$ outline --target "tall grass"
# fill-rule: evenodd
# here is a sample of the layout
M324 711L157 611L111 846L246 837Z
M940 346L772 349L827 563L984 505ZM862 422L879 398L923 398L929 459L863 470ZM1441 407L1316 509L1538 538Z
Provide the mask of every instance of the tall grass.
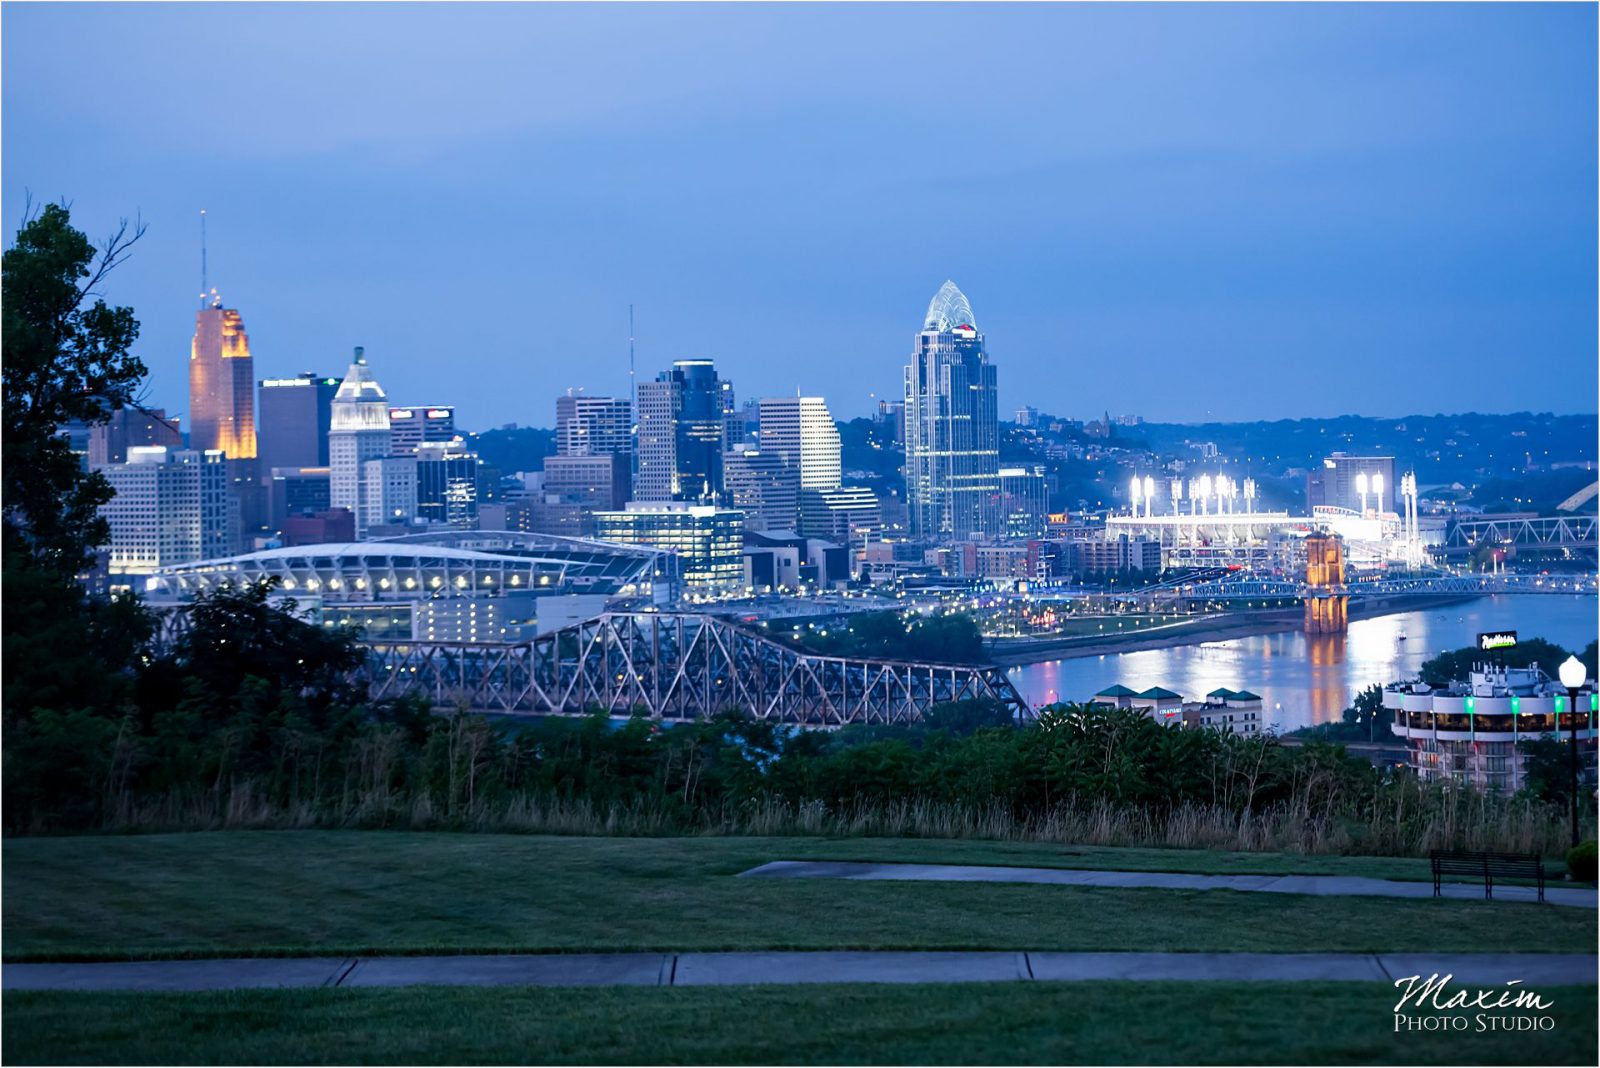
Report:
M616 804L525 793L474 801L446 813L430 796L384 791L347 795L334 803L285 805L269 802L267 792L244 782L224 791L173 793L154 801L120 803L101 831L120 833L237 829L398 829L601 836L733 835L776 836L904 837L1271 852L1416 856L1435 848L1462 848L1559 855L1566 849L1567 823L1554 806L1442 788L1395 791L1395 806L1362 819L1319 814L1303 800L1240 812L1223 806L1189 803L1167 808L1123 805L1104 799L1069 798L1042 811L1018 813L1003 803L968 804L913 798L887 802L859 801L838 805L767 797L736 805L686 810L673 799L643 798Z

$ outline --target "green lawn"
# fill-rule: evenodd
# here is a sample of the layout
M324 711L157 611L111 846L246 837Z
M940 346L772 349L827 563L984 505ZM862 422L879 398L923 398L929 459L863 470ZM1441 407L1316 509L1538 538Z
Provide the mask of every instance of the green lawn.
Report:
M764 838L594 838L434 833L304 831L7 840L4 844L4 949L6 960L366 953L871 948L1240 951L1592 951L1596 916L1587 910L1528 904L997 884L738 879L736 873L776 859L854 859L1209 870L1415 874L1426 862L1355 860L923 840Z
M395 1063L829 1064L846 1063L1594 1064L1596 1052L1595 987L1543 988L1557 1026L1546 1032L1394 1032L1392 1009L1396 994L1385 984L1008 983L976 985L540 989L536 988L258 991L203 994L5 994L3 1056L6 1064Z

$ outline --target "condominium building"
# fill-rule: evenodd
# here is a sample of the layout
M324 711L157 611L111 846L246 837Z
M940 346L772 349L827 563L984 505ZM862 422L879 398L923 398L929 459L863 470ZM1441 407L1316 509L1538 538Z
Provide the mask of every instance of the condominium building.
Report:
M1592 775L1595 761L1597 697L1592 679L1580 693L1577 710L1571 709L1567 691L1536 666L1515 669L1485 662L1472 667L1467 678L1436 689L1420 682L1393 684L1383 690L1383 707L1393 712L1392 733L1408 743L1410 768L1425 781L1449 780L1512 793L1527 785L1524 759L1519 742L1552 737L1568 745L1576 727L1581 765Z
M1005 467L998 470L1001 500L1000 509L1003 526L1003 536L1009 539L1026 539L1042 537L1045 532L1048 509L1048 485L1043 466L1032 465L1024 467Z

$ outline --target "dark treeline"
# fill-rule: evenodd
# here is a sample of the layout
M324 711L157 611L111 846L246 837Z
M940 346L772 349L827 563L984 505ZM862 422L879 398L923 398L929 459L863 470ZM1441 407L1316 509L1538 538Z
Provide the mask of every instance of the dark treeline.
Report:
M979 701L937 707L922 724L801 732L730 713L709 721L666 726L642 717L618 724L603 717L492 720L406 701L371 706L348 679L361 653L352 636L315 627L268 603L268 586L216 590L196 601L188 628L160 655L148 648L143 609L124 604L132 654L120 670L93 680L105 699L64 712L40 708L6 718L5 815L10 833L246 826L427 827L615 833L887 833L1410 854L1446 843L1558 852L1562 832L1560 767L1522 797L1500 797L1432 787L1380 770L1332 745L1281 746L1276 739L1167 728L1138 713L1057 705L1026 726L1012 724L1003 708Z

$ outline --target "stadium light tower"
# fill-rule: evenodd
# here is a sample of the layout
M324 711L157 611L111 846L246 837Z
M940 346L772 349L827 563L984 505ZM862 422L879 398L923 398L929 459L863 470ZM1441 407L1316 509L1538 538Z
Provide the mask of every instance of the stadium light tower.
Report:
M1375 504L1376 513L1381 516L1383 513L1383 494L1385 481L1382 472L1372 475L1372 489L1376 499Z
M1142 485L1142 481L1139 476L1135 475L1131 480L1129 488L1130 492L1131 515L1137 519L1138 513L1138 508L1141 495Z
M1367 473L1363 471L1357 474L1355 481L1356 489L1360 499L1361 516L1365 517L1367 509L1367 498L1369 485Z

